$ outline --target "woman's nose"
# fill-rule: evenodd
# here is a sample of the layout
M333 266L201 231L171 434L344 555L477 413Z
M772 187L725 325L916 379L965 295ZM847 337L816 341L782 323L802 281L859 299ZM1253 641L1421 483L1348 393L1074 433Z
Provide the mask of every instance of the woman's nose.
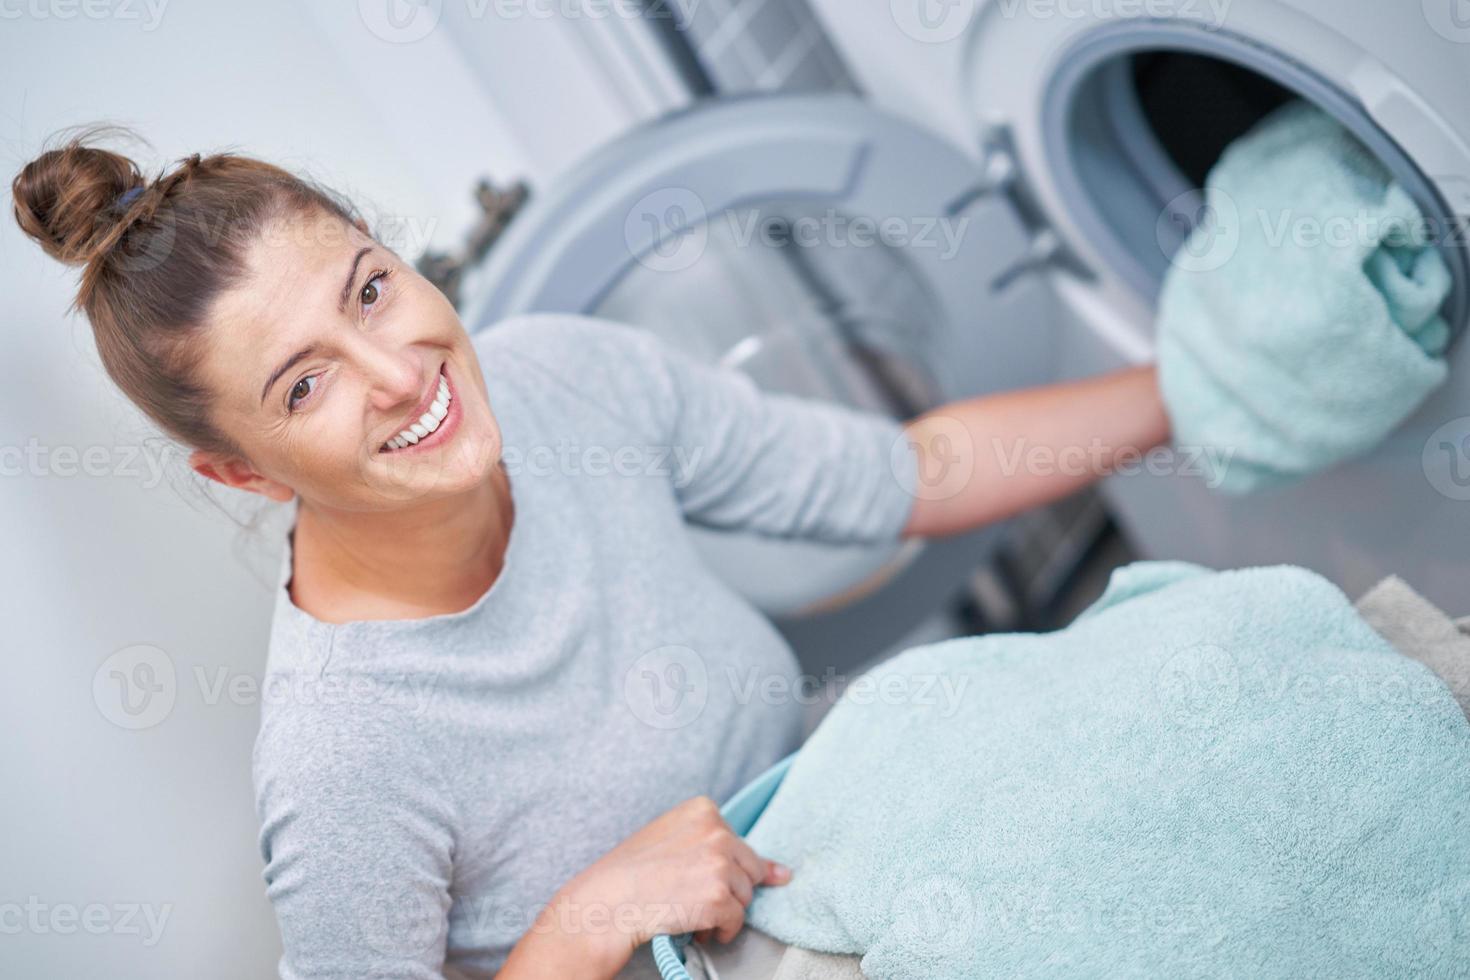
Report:
M413 401L421 395L425 386L424 369L421 360L408 350L389 351L368 342L362 350L362 366L375 407L387 411L407 401Z

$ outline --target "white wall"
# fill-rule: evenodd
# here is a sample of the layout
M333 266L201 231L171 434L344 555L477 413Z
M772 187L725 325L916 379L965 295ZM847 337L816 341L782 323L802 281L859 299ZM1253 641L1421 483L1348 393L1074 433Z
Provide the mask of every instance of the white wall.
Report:
M167 455L170 477L159 482L131 452L163 442L104 377L87 322L62 315L74 295L74 273L55 264L17 230L7 203L0 221L0 481L0 589L7 627L0 658L0 977L251 978L273 975L279 950L272 912L264 899L248 765L259 708L254 696L211 698L217 679L260 677L279 550L273 538L241 560L236 527L185 490L196 481L177 452ZM149 172L187 153L233 148L309 174L377 207L405 236L394 243L406 254L456 241L471 215L469 191L475 176L517 177L520 155L487 102L461 83L470 76L440 32L412 43L387 44L356 17L313 16L288 0L225 3L190 0L81 6L66 0L8 0L0 5L0 155L7 181L57 127L102 118L133 125L155 148L134 147ZM94 678L110 654L138 643L158 647L176 672L177 687L171 710L161 694L140 718L157 723L140 731L118 727L121 689L106 668L94 695ZM49 454L66 446L94 460L81 475ZM27 446L47 450L33 473ZM167 917L157 937L146 914ZM354 14L371 4L336 4Z

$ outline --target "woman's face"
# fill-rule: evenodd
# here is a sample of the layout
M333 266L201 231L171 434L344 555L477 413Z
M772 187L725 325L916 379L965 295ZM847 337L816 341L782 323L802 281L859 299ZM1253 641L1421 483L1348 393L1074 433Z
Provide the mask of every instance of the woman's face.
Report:
M501 436L490 406L477 355L452 305L431 283L360 229L331 216L315 213L284 218L262 234L247 255L247 275L211 308L204 372L217 399L214 420L243 451L245 460L195 453L190 461L199 473L286 502L294 493L315 504L343 510L371 511L460 492L482 482L501 455ZM448 412L433 433L402 449L385 446L439 402L441 377L450 389Z

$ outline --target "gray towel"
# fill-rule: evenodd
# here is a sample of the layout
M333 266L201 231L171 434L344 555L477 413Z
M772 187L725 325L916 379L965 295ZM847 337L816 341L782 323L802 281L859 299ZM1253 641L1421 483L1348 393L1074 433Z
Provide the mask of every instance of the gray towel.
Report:
M864 980L859 965L861 957L817 952L785 944L753 928L746 928L729 944L723 947L716 944L711 947L693 946L687 958L686 966L693 980L706 980L716 974L703 968L703 957L707 956L721 980Z
M1368 624L1403 654L1419 661L1434 672L1445 682L1466 716L1470 720L1470 634L1470 616L1452 620L1431 602L1421 596L1399 577L1390 574L1357 600L1355 608Z

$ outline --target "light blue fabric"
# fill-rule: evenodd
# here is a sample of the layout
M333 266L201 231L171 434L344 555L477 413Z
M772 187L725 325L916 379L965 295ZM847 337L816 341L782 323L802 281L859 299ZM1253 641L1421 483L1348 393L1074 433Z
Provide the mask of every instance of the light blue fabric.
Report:
M794 867L790 884L757 890L747 921L778 939L814 950L863 954L863 972L875 978L1047 977L1373 977L1470 975L1470 727L1444 683L1423 665L1398 653L1360 618L1339 588L1305 568L1277 566L1218 572L1183 562L1140 562L1115 571L1104 596L1065 630L965 638L910 649L855 681L802 749L748 840L759 853Z
M1451 287L1451 276L1415 203L1371 152L1330 117L1306 103L1291 103L1276 111L1228 149L1207 179L1204 218L1174 260L1161 293L1157 334L1160 383L1177 447L1216 449L1207 482L1225 493L1238 494L1285 483L1367 452L1403 421L1448 374L1442 355L1450 332L1439 311Z

